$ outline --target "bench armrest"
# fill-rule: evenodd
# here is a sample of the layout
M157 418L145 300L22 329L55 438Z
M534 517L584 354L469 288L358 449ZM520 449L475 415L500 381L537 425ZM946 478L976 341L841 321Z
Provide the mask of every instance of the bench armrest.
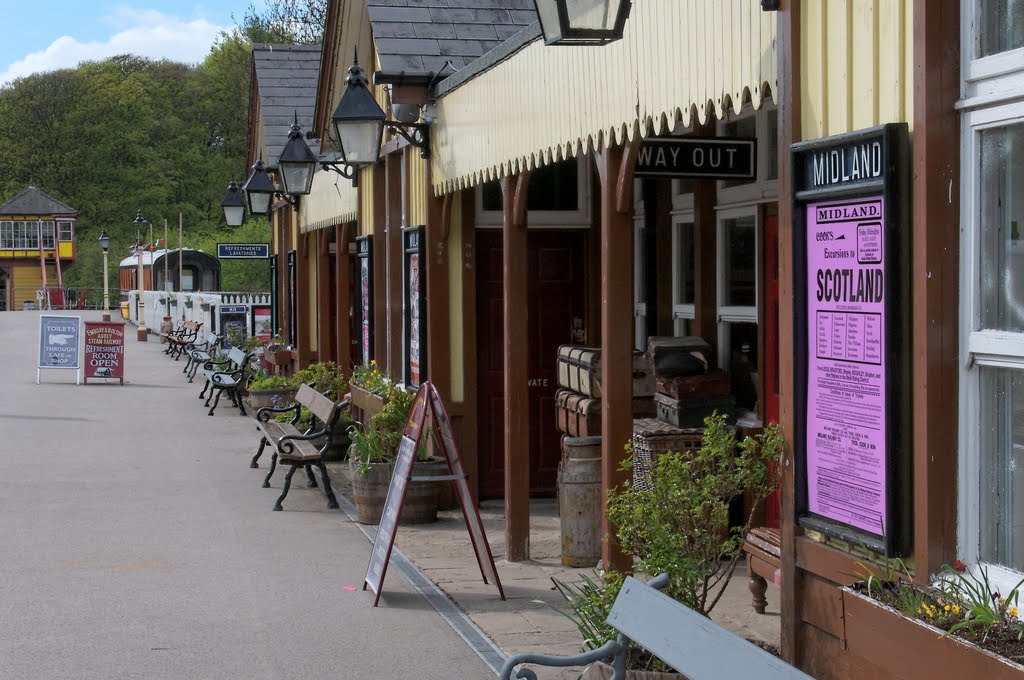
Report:
M300 409L301 405L297 403L292 404L284 407L262 407L257 410L256 415L256 419L260 422L269 422L273 413L285 413L289 411L294 411L295 415L288 421L293 425L297 423L300 415Z
M230 365L231 363L230 359L226 359L218 360L212 359L204 363L204 370L213 370L218 367L222 367Z
M527 663L552 667L565 667L589 664L598 661L612 659L614 672L611 680L625 680L625 670L626 645L620 636L620 640L610 641L599 648L576 655L560 657L531 653L520 654L509 658L504 664L499 675L499 680L537 680L537 676L532 670L523 668L513 672L516 666Z
M283 437L278 441L277 446L278 452L284 455L289 455L295 453L295 446L294 441L309 441L329 434L329 430L324 429L314 432L308 432L304 434L287 435Z
M237 386L240 375L240 371L219 371L214 373L209 377L212 384L226 384L225 378L230 378L232 383Z

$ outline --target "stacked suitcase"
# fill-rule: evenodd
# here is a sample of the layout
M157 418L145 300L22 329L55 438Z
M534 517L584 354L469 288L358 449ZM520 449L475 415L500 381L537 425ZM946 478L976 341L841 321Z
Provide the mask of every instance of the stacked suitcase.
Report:
M558 351L558 384L561 389L556 392L556 423L559 430L570 437L592 437L601 435L602 388L601 383L601 349L569 345L562 345ZM633 417L649 417L655 415L656 407L653 398L655 391L654 375L644 354L636 351L633 356Z
M734 423L736 410L735 399L731 393L731 381L728 373L710 366L708 360L711 356L711 348L703 338L691 336L687 337L650 337L648 351L656 380L656 392L655 397L657 418L677 428L703 428L705 418L715 412L725 415L729 424Z

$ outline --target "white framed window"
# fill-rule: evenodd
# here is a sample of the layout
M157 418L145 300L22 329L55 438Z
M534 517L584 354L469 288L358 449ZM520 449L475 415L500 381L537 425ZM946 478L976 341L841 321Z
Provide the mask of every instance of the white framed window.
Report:
M757 207L721 209L717 215L717 285L718 361L719 367L732 373L733 391L739 409L756 410L758 351L758 311L760 273L757 254L760 245Z
M543 227L556 228L589 228L591 224L591 176L588 156L581 154L576 158L554 163L531 171L527 196L528 211L527 228ZM476 224L480 227L499 227L503 224L502 196L499 182L495 181L476 188Z
M69 242L73 240L73 222L69 221L58 221L58 240L62 242Z
M13 249L15 244L14 229L14 223L11 221L0 221L0 249Z
M994 588L1006 593L1024 576L1024 100L1024 3L1020 0L963 0L962 5L962 70L964 99L957 106L963 110L961 136L961 199L960 344L965 360L960 362L958 517L958 555L974 569L985 566Z
M14 247L17 249L24 249L39 250L39 223L35 221L14 221Z
M40 221L39 223L41 244L44 249L54 249L56 241L55 223L52 221Z
M695 253L694 216L692 212L673 213L672 234L672 313L675 336L689 335L689 323L695 319Z
M634 217L634 342L635 348L643 351L647 349L648 309L646 294L646 265L645 250L646 230L644 214L641 209Z
M730 111L716 124L718 137L757 138L756 167L756 176L753 181L741 180L718 181L718 205L726 204L735 205L774 201L778 199L778 119L777 110L773 102L766 100L756 112L748 102L738 114Z

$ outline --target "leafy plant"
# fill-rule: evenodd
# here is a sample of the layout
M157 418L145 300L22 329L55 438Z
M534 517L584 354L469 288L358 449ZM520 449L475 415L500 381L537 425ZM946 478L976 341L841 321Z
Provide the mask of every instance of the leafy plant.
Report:
M371 418L369 424L369 429L380 435L382 447L389 453L393 460L397 452L408 415L416 395L395 385L391 385L387 394L383 409Z
M294 378L297 384L312 384L313 388L322 393L330 393L335 400L340 400L348 389L348 379L340 368L333 362L315 362L295 373Z
M1024 626L1018 618L1018 601L1021 587L1024 586L1024 579L1020 580L1005 597L992 587L987 568L983 566L979 567L977 577L967 569L965 565L959 563L960 568L944 565L942 573L936 582L937 589L948 599L961 605L963 609L963 619L948 629L951 633L964 629L969 629L981 634L983 640L987 638L991 631L1001 626L1011 626L1015 632L1018 640L1024 639Z
M566 583L552 577L552 581L556 589L562 596L572 611L572 615L556 610L575 624L583 638L581 651L588 651L598 648L610 640L615 639L617 632L606 621L612 606L620 591L624 578L621 574L612 571L602 575L598 574L599 583L585 574L581 574L581 581L576 584Z
M754 510L780 485L776 465L782 451L782 437L775 425L768 426L756 437L747 437L737 443L736 431L726 425L725 417L716 413L706 419L701 449L683 454L674 452L662 453L651 465L650 491L628 484L609 494L607 512L623 548L637 557L639 571L649 575L669 574L669 584L665 592L701 614L708 615L720 600L742 554L743 541L752 524ZM751 498L751 512L741 525L729 528L729 503L745 493ZM622 467L630 470L632 463L627 459Z
M354 367L351 380L352 384L358 386L366 391L379 396L387 396L394 385L387 377L380 373L375 360L372 360L368 365L361 365Z
M262 369L253 373L249 380L247 387L250 391L255 390L279 390L294 389L296 386L294 379L279 375L270 374Z

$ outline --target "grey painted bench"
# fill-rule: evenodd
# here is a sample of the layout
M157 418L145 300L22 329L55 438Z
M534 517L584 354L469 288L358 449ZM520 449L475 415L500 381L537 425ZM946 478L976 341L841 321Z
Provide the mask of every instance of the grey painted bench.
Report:
M312 488L320 486L327 497L329 510L339 507L323 459L323 454L331 448L333 430L343 409L349 406L348 400L336 403L308 385L302 385L296 394L294 404L284 407L264 407L257 410L254 418L261 433L260 449L250 463L252 467L258 467L256 462L267 445L274 446L270 469L263 483L263 488L268 488L278 462L291 468L286 476L282 492L272 509L276 511L282 511L282 502L289 492L292 476L299 467L303 467L309 480L308 486ZM297 427L302 406L308 409L313 418L309 427L305 432L300 432ZM274 419L277 414L292 413L291 419L285 423ZM314 465L319 469L323 482L322 486L318 485L312 471ZM319 447L311 441L323 437L325 442Z
M217 395L207 415L212 417L222 395L226 392L234 405L239 408L240 413L244 416L245 412L241 397L241 390L246 385L251 374L254 369L254 352L247 353L236 347L228 352L227 358L221 361L209 360L204 365L204 373L206 377L206 383L198 398L202 399L206 395L205 406L210 406L210 399Z
M690 680L720 680L730 678L756 677L760 680L813 680L810 676L722 627L659 591L669 581L664 573L645 584L627 577L607 619L608 623L619 632L618 639L607 643L600 648L574 656L557 657L528 653L510 657L501 669L500 680L536 680L536 674L531 669L515 667L525 663L559 667L577 666L602 661L609 662L614 671L611 680L624 680L627 646L632 641L646 649Z
M222 336L212 333L208 333L202 341L195 341L186 346L184 353L187 356L188 360L182 372L188 375L189 383L193 382L195 376L200 366L211 360L223 340Z

